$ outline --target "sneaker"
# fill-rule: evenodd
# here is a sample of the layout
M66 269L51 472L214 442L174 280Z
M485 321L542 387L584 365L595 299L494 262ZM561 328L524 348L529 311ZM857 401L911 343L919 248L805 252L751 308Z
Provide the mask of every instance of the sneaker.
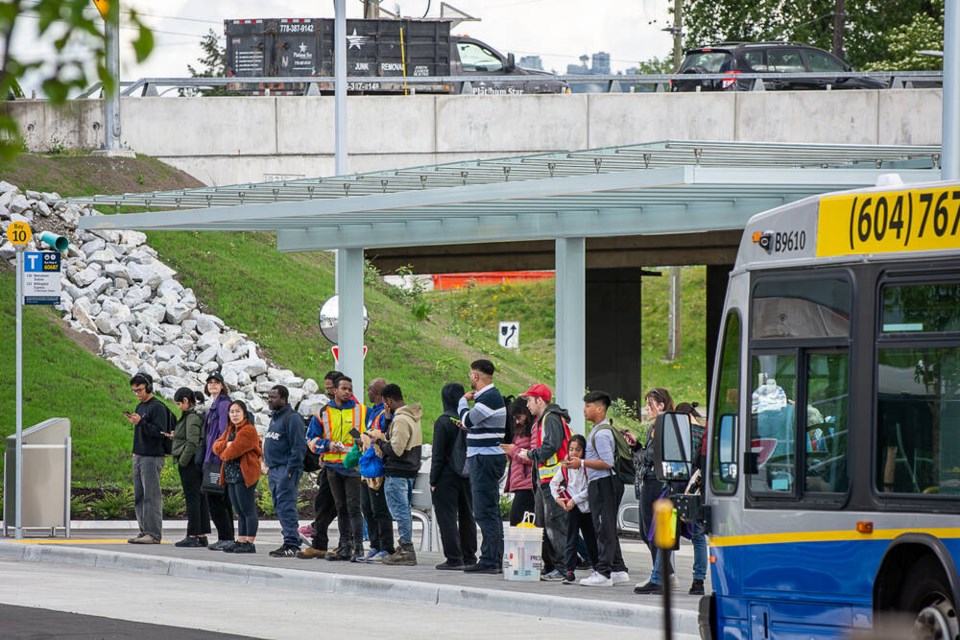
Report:
M375 557L379 552L379 550L374 549L371 548L357 562L368 563L373 559L371 558Z
M611 578L614 586L629 583L630 579L629 575L627 571L612 571L611 574Z
M571 584L575 584L577 580L574 572L570 572L566 574L563 580L563 584L567 585Z
M390 553L384 550L382 550L377 552L374 556L370 558L367 562L372 564L376 563L378 564L383 562L383 560L391 555Z
M691 595L705 595L704 580L694 579L690 588L688 592L690 596Z
M549 573L541 574L540 579L541 581L556 582L562 581L566 577L564 573L558 569L555 569Z
M448 561L435 565L436 570L457 570L461 571L464 569L464 565L461 563Z
M415 566L417 563L417 558L415 550L412 543L401 543L395 553L383 559L381 564L393 566Z
M226 541L226 544L223 545L220 550L226 552L231 553L233 550L239 543L235 541Z
M465 573L488 574L495 574L502 573L502 567L496 566L486 565L478 562L478 563L467 565L462 569Z
M209 550L220 551L224 550L225 547L235 544L233 540L219 540L218 542L210 544L208 547Z
M128 540L128 543L135 544L160 544L160 539L153 536L149 534L144 533L137 537Z
M208 538L205 536L201 536L197 538L196 539L201 543L199 544L203 547L208 547Z
M236 554L247 553L256 553L256 548L254 543L248 542L242 542L238 543L233 547L231 552Z
M308 547L300 551L298 551L296 555L297 558L306 559L317 559L325 557L326 553L326 550L317 549L312 547Z
M604 576L598 572L594 571L589 577L580 580L580 585L592 587L606 587L613 586L612 578Z
M645 584L634 588L634 593L648 595L663 595L663 587L650 581Z
M187 537L175 543L174 546L182 548L197 548L206 546L199 538L195 537Z
M313 524L309 523L298 528L298 533L302 536L309 539L313 537L314 531Z
M282 557L295 557L300 550L300 548L284 545L274 550L269 552L269 556L281 558Z

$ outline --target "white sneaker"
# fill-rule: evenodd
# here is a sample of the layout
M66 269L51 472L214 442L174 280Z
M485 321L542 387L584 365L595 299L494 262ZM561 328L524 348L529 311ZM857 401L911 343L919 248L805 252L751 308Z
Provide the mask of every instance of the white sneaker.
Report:
M614 584L612 579L604 576L595 571L588 577L580 580L580 584L583 586L599 586L603 587L610 586Z
M615 587L617 585L629 583L630 579L629 575L627 571L612 571L611 576L612 583Z

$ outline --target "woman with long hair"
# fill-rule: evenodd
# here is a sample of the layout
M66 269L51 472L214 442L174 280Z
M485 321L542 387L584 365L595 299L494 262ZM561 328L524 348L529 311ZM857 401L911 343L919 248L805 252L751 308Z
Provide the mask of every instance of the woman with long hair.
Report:
M504 493L513 493L513 499L509 517L510 526L515 526L522 521L525 512L535 512L535 502L533 488L533 464L531 460L518 456L521 450L531 448L533 417L528 408L526 398L519 398L511 403L507 409L508 430L512 433L512 443L500 445L508 457L509 466Z
M231 400L228 388L219 370L208 374L204 391L211 400L205 419L206 439L201 467L211 464L215 467L222 467L222 461L213 451L213 445L227 429L228 421L228 410ZM234 543L234 516L229 496L224 491L204 493L211 519L218 532L218 541L208 547L212 550L222 550Z
M186 387L181 387L175 392L174 401L182 412L174 431L172 446L172 457L176 461L184 496L188 522L186 538L174 544L178 547L206 547L208 543L207 536L210 532L210 519L206 500L201 492L202 476L202 466L197 459L197 453L201 445L203 436L203 421L196 411L197 405L203 402L204 396Z
M259 436L251 421L247 408L244 402L238 400L231 403L228 410L229 422L227 429L213 445L213 451L223 462L221 473L221 484L225 484L238 519L236 543L222 550L233 553L255 553L256 549L254 543L258 528L255 493L262 470L263 451Z

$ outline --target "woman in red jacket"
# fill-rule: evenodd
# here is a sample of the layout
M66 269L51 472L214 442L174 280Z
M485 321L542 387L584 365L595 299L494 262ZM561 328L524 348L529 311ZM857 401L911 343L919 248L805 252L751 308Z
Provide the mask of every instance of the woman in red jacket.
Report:
M225 484L238 519L238 533L235 544L224 548L225 552L240 553L256 553L254 542L258 528L258 519L256 511L255 491L261 472L263 452L258 433L250 421L248 411L244 402L238 400L231 403L228 410L229 423L226 430L213 445L213 452L223 460L220 484Z

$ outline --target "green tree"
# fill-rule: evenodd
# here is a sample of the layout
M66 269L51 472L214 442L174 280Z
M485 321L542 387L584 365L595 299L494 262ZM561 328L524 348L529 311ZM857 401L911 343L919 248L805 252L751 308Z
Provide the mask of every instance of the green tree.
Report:
M655 57L639 62L637 74L671 74L675 72L672 55L669 55L663 58Z
M201 39L202 56L197 59L199 70L192 65L186 65L191 77L200 78L226 77L226 50L225 43L221 43L222 38L211 28ZM205 89L181 89L179 94L194 96L200 95L209 96L218 96L231 95L224 86Z
M911 21L896 28L887 37L889 47L885 58L864 65L864 70L890 70L905 71L942 69L943 58L919 53L924 50L942 50L944 42L944 2L940 0L933 5L939 5L937 17L923 12L915 15Z
M842 9L844 28L840 54L856 68L863 68L873 63L890 59L892 46L897 34L921 16L926 16L943 26L943 0L756 0L750 3L739 0L685 0L683 18L685 36L688 47L723 41L789 40L808 44L829 50L833 49L834 17L838 9Z
M103 31L103 20L88 0L14 0L0 3L0 89L0 97L18 96L20 79L28 72L40 73L43 92L53 105L62 105L68 99L70 92L88 87L92 74L88 74L87 60L68 53L80 46L87 48L93 55L96 76L103 84L104 88L112 90L116 85L116 79L110 76L105 60L105 37ZM9 160L23 148L18 124L4 109L0 114L0 159ZM19 35L26 30L32 40L49 42L54 50L54 56L29 59L13 51L12 39L15 33ZM143 62L153 49L153 34L140 20L135 11L129 11L124 19L138 29L138 35L133 44L138 62ZM109 3L108 19L120 24L119 1Z

